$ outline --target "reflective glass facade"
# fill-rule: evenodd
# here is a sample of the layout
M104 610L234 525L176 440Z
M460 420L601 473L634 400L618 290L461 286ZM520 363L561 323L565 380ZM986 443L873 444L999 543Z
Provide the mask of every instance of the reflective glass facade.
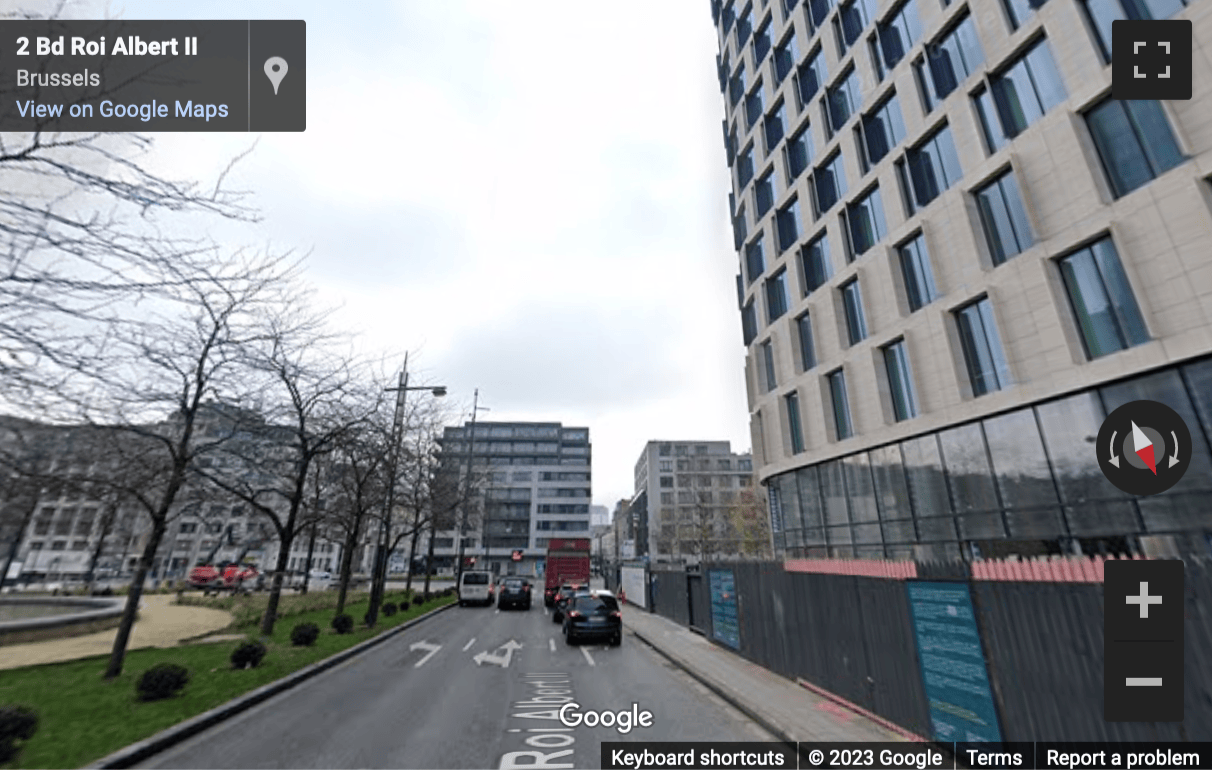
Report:
M1212 497L1212 357L1180 365L798 469L768 479L783 506L782 530L775 533L776 546L790 557L893 558L943 559L996 556L1013 540L1013 552L1046 554L1108 551L1124 547L1140 552L1131 539L1212 529L1207 503ZM1194 454L1184 480L1165 494L1142 498L1130 497L1109 483L1100 470L1092 443L1105 416L1122 404L1141 399L1157 400L1174 408L1191 430Z

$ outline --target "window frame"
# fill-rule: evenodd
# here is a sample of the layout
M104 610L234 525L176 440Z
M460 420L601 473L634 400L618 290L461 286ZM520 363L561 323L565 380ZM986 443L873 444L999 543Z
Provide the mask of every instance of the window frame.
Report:
M955 320L961 350L972 394L976 398L1006 389L1013 384L1000 332L989 296L984 294L964 304L952 311L952 315ZM965 323L966 313L974 308L983 333L981 337L992 368L988 371L977 371L980 365L979 352L975 348L976 337L971 335L971 323ZM992 377L992 387L986 387L982 384Z
M870 336L865 317L862 300L862 293L858 275L855 276L838 286L842 306L844 323L849 347L853 347L861 343Z
M846 440L854 436L853 416L849 404L844 367L839 367L825 375L829 392L834 434L837 441Z
M1033 247L1036 243L1030 216L1027 212L1027 206L1018 182L1015 168L1011 165L1006 167L972 190L972 194L976 202L978 217L992 264L995 268L1005 263ZM994 235L997 229L986 210L982 193L994 187L998 189L1017 249L1014 253L1003 253L1000 240L995 240ZM1020 238L1020 234L1014 224L1014 214L1011 210L1002 183L1007 178L1012 180L1020 209L1022 221L1026 228L1025 242Z
M1092 361L1152 341L1132 285L1111 235L1105 232L1101 237L1095 239L1054 259L1086 359ZM1110 311L1105 315L1112 323L1118 347L1097 352L1093 318L1088 309L1091 300L1081 290L1081 282L1075 268L1066 269L1074 260L1083 256L1088 259L1093 273L1086 276L1097 278L1097 288ZM1104 244L1110 247L1109 255L1113 263L1109 265L1104 263L1096 249ZM1118 274L1108 276L1108 268L1112 269ZM1122 305L1120 300L1130 300L1129 306Z
M902 422L913 419L920 414L905 337L900 337L880 347L888 386L894 422Z

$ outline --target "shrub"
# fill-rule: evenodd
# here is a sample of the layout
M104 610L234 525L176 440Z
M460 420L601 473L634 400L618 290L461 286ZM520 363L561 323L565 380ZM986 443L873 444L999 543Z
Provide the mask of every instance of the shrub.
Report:
M424 603L424 597L420 595L413 595L412 602L413 606L419 606Z
M384 616L390 617L397 613L399 607L394 603L389 603L384 604L382 609Z
M0 707L0 763L7 763L16 758L22 747L16 742L29 740L37 730L39 719L36 711L29 707L21 705L7 705Z
M353 630L354 622L351 616L343 613L334 617L331 624L333 629L340 634L345 634L349 633Z
M319 626L314 623L302 623L295 626L291 632L291 641L293 646L312 646L318 638L320 630Z
M242 643L233 650L230 659L233 667L239 669L252 668L258 666L268 651L266 646L260 642L250 640Z
M189 672L185 667L171 663L160 663L147 670L138 680L137 690L142 701L152 701L165 699L175 695L189 682Z

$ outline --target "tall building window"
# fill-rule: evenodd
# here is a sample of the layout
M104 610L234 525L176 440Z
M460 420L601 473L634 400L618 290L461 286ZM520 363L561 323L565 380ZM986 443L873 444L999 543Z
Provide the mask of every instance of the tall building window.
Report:
M764 384L765 386L764 391L768 392L774 389L777 385L775 370L774 354L772 340L769 339L761 343L761 353L765 380Z
M1108 236L1093 244L1061 259L1059 263L1068 295L1082 334L1086 354L1091 359L1147 342L1149 338L1143 319L1112 241Z
M934 280L928 252L923 233L918 233L915 237L900 246L897 251L908 303L911 312L915 312L931 302L939 296Z
M745 45L753 31L754 17L754 11L753 6L751 3L741 14L738 19L736 27L737 49L740 50Z
M766 281L765 286L768 323L772 323L786 313L787 307L786 270L783 269Z
M750 144L741 154L738 159L737 168L738 190L743 190L754 176L754 145Z
M882 348L895 420L899 422L913 418L918 414L905 342L901 339Z
M754 189L755 203L755 216L759 219L765 215L773 205L774 201L774 171L772 169L759 179Z
M830 123L834 132L840 130L847 120L860 109L862 103L857 69L853 68L836 84L829 89L828 98Z
M921 36L922 28L917 7L916 0L909 0L887 18L879 27L879 39L885 66L890 70L904 57Z
M763 236L759 234L759 236L747 246L745 255L746 261L746 275L747 281L750 285L765 271L765 264L763 242Z
M772 30L773 24L771 16L754 37L753 43L754 63L755 67L760 67L766 56L769 52L772 46Z
M810 242L801 250L800 257L803 296L807 296L828 281L832 274L829 252L829 243L826 232L822 233Z
M744 205L742 205L733 219L734 239L734 248L739 251L748 235L747 228L747 222Z
M1107 99L1086 113L1086 121L1114 194L1118 198L1140 187L1183 161L1183 156L1159 102L1148 100L1127 101Z
M897 97L893 94L862 119L862 128L864 155L867 165L872 167L904 139L906 133L901 110Z
M808 167L814 154L811 135L810 126L806 124L799 131L788 140L786 147L786 152L789 178L793 180L799 177Z
M991 78L992 97L998 122L997 126L983 125L986 140L1000 135L1002 141L1014 138L1044 115L1047 111L1067 99L1067 93L1057 68L1047 40L1039 42L1005 69L1002 73ZM982 91L977 96L980 118L986 123L992 118L987 107L988 102L981 104Z
M797 455L805 450L798 394L795 390L785 396L785 402L787 411L792 453Z
M944 126L906 154L906 171L908 176L907 193L910 211L914 212L923 208L958 181L962 175L960 164L949 126Z
M765 136L767 153L772 152L783 138L785 129L784 119L785 113L785 102L780 102L771 113L766 116L764 124L764 132Z
M838 288L841 294L849 344L854 345L867 338L867 330L862 305L861 294L858 279L856 278Z
M1013 28L1017 29L1023 25L1037 9L1043 6L1048 0L1004 0L1007 14ZM1100 2L1105 2L1108 0L1100 0Z
M755 127L761 118L763 113L763 83L759 80L746 98L746 113L747 127L750 131Z
M886 74L883 64L883 60L879 50L878 35L874 34L868 38L868 48L872 64L872 69L875 75L875 82L878 84L882 82Z
M742 62L738 67L731 79L729 85L729 95L731 106L735 107L743 97L746 91L744 66Z
M722 27L722 34L726 36L730 32L735 20L735 8L732 2L730 2L723 8L722 18L723 22Z
M847 187L843 167L842 155L838 152L814 171L814 187L816 195L816 207L818 216L823 215L835 205L847 191Z
M742 309L743 341L744 346L748 347L756 337L758 331L756 310L754 301L750 300Z
M776 84L780 84L793 70L798 57L795 42L794 26L792 31L784 41L775 48L774 57L774 68L776 80Z
M833 6L833 0L810 0L809 5L809 11L814 28L819 28L824 22Z
M816 358L810 314L806 312L796 318L796 325L799 341L800 363L803 371L808 371L816 366Z
M798 199L792 199L789 203L779 210L776 216L776 221L780 250L783 251L795 245L799 238L800 230L800 219Z
M847 205L844 216L849 236L849 254L851 261L867 251L886 235L887 231L881 195L877 185L865 196Z
M1169 18L1183 9L1192 0L1081 0L1083 5L1099 40L1105 60L1110 63L1112 56L1112 23L1117 20L1159 20Z
M799 97L802 105L807 106L815 95L821 88L827 77L827 72L822 51L818 48L798 69L797 76Z
M1002 130L1002 123L998 116L991 94L988 89L982 86L974 93L973 97L986 145L990 153L995 152L1005 145L1010 140Z
M983 63L984 55L971 16L965 16L962 21L940 39L928 47L930 55L924 59L919 60L917 67L919 84L923 89L923 100L927 111L931 111Z
M1023 201L1013 171L1009 171L975 192L981 220L994 264L999 265L1030 247L1033 242Z
M845 51L861 36L862 30L873 20L877 7L877 0L851 0L840 6L839 14L835 23L835 29L838 35L840 55L844 55Z
M846 383L843 369L838 369L827 376L829 385L836 437L839 441L853 436L853 427L846 389Z
M1009 385L1009 372L1000 339L993 316L991 304L986 296L955 312L962 349L974 397L1002 389Z

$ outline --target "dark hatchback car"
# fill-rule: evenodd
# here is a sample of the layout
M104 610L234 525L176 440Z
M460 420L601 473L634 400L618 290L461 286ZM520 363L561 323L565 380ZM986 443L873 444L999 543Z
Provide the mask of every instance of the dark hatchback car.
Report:
M589 638L608 638L610 646L618 646L621 642L621 612L616 599L613 595L604 592L591 595L577 595L567 605L563 628L566 643L570 645L579 640Z
M519 607L527 610L531 609L531 586L529 582L520 578L505 578L502 582L498 598L498 608L503 610L508 608Z
M564 619L564 611L570 599L575 596L584 595L586 596L590 594L588 587L580 584L566 584L561 586L556 595L552 615L553 623L561 623Z

